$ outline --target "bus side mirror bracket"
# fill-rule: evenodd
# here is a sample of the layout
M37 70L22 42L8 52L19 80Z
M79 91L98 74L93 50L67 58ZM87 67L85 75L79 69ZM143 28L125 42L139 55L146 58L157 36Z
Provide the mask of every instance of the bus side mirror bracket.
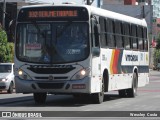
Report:
M93 47L92 50L92 55L96 57L99 57L100 55L100 48L98 47Z

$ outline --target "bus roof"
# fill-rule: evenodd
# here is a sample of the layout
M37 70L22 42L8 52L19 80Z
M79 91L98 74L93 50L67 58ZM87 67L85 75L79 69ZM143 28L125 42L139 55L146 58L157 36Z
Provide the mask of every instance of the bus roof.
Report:
M90 9L91 13L92 14L93 14L109 18L118 20L126 22L135 24L143 26L147 26L147 24L145 20L146 19L140 19L129 16L122 14L111 11L104 9L98 8L91 6L90 7L86 7Z
M118 20L126 22L135 24L143 26L145 26L146 28L147 24L145 20L146 19L140 19L129 16L122 14L118 13L108 10L100 8L99 8L92 6L85 5L69 4L62 4L56 5L48 4L44 4L42 5L34 5L26 6L22 7L22 9L24 8L39 7L50 7L55 6L64 7L62 6L66 7L64 6L75 7L84 7L88 9L89 13L89 15L98 15L104 17Z

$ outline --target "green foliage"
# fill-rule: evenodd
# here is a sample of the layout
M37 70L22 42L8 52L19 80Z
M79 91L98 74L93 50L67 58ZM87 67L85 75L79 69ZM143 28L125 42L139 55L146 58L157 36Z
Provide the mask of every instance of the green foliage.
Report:
M157 64L160 59L160 33L157 40L157 45L155 50L154 51L154 65L157 66Z
M7 40L7 35L5 31L1 28L0 29L0 62L13 62L14 50L14 44L12 43L8 43Z
M154 65L157 65L158 61L159 58L160 60L160 49L155 49L154 54Z
M14 43L8 43L6 49L7 49L6 53L7 52L6 58L6 62L14 62Z

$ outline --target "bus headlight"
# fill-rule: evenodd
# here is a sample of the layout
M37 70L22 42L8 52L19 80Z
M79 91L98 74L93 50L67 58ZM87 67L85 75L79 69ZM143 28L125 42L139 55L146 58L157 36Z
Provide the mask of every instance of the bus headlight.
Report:
M83 69L79 71L74 75L73 76L71 79L72 80L78 80L82 79L87 76L89 76L90 70L88 67L87 69Z
M31 77L26 73L20 69L19 71L18 69L18 75L21 79L26 80L31 80Z
M19 76L23 75L23 71L21 70L19 70L18 73Z

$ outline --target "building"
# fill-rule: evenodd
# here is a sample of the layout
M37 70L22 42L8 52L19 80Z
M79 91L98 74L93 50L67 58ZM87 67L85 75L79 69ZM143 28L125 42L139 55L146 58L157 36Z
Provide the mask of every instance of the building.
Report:
M160 15L160 0L152 0L153 10L153 29L152 34L153 32L153 38L157 39L157 38L160 33L160 25L159 27L160 21L159 23Z
M116 12L130 16L135 17L141 19L145 18L149 27L149 33L152 33L152 7L149 1L147 0L136 0L138 1L134 0L103 0L103 3L101 7L102 8L110 10Z
M112 4L121 5L119 4L124 5L137 5L139 4L143 5L141 4L147 5L151 5L151 0L103 0L103 4L110 4L114 5Z
M14 37L15 29L14 22L13 22L16 18L18 12L21 7L25 5L38 4L46 3L41 1L42 0L0 0L0 22L7 33L9 43L10 42L14 42ZM4 9L4 4L6 7L6 9Z
M109 4L112 5L123 5L124 4L124 0L103 0L103 5Z
M160 18L160 0L152 0L153 10L153 17L156 18Z

